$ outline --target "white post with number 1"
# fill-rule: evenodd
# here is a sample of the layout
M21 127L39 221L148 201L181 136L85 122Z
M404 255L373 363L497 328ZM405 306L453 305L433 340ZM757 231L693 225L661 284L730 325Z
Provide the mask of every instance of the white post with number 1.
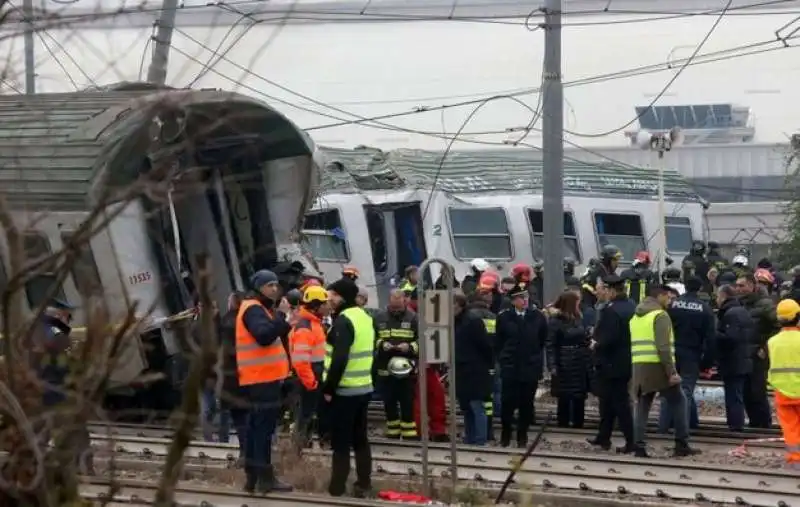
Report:
M449 390L449 409L451 462L450 471L454 492L458 482L457 459L455 373L453 293L454 283L454 272L451 265L439 258L429 258L419 266L418 288L424 287L425 273L433 263L440 265L443 272L443 278L446 288L442 290L418 290L418 303L419 355L418 374L420 417L421 451L422 459L423 495L430 496L430 480L428 455L430 440L428 419L427 368L429 364L448 364Z

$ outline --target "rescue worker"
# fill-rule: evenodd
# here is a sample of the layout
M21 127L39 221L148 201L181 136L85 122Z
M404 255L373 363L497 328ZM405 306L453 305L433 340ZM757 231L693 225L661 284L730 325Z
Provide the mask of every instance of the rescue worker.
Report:
M773 386L777 418L781 428L786 449L785 459L788 468L800 471L800 327L800 305L792 299L785 299L779 303L776 310L777 318L780 323L781 331L768 340L769 356L772 362L769 371L769 383Z
M467 299L460 291L454 295L455 349L455 358L456 364L455 375L456 397L464 419L464 444L484 446L487 442L488 422L486 411L486 400L490 398L492 391L492 380L490 372L494 367L492 347L488 332L491 325L486 322L494 315L485 308L467 309Z
M767 391L767 376L769 368L769 358L767 354L767 340L780 329L776 319L775 304L758 286L753 274L745 274L736 280L736 286L741 303L749 312L755 323L756 329L755 341L751 350L751 358L753 362L753 368L746 380L744 395L745 406L749 421L749 426L753 428L771 428L771 409L769 403Z
M714 353L718 370L723 382L727 426L731 431L742 432L745 424L745 414L744 393L747 376L752 373L752 348L756 340L756 326L749 312L741 304L732 285L721 285L717 291L717 316L718 321Z
M597 303L596 287L597 283L604 277L611 274L616 274L619 263L622 258L622 253L620 249L614 245L609 244L602 247L600 251L600 258L594 262L590 262L586 272L582 278L582 283L583 295L589 305L593 306Z
M374 368L376 372L376 379L379 384L386 417L385 437L389 438L418 439L418 434L413 415L413 404L415 383L411 373L415 368L419 350L418 322L416 314L406 308L405 295L403 289L395 289L390 294L388 305L385 310L376 313L373 320L376 335ZM395 361L395 358L402 358L407 361Z
M631 267L623 271L620 275L625 282L625 291L627 296L636 304L642 301L646 296L651 285L657 282L655 274L651 271L651 258L649 253L645 251L641 251L636 254Z
M752 271L749 267L749 257L740 253L733 257L731 264L731 267L737 278L741 277L747 274L752 274Z
M528 439L528 429L535 420L534 397L543 372L543 353L548 331L546 318L540 310L530 307L528 301L529 293L526 287L518 287L509 294L513 308L502 312L497 316L496 337L502 393L501 432L501 446L509 447L514 427L516 425L516 439L518 447L526 447ZM519 415L515 425L514 414L518 409Z
M419 383L419 377L415 376L414 380L416 385L413 410L416 426L419 432L423 422L421 421L420 400L420 389L425 388L427 397L427 405L429 432L429 437L431 441L438 442L448 442L450 439L447 432L447 408L445 388L441 380L440 372L436 365L428 365L426 372L426 385L422 387Z
M757 268L754 273L754 277L756 280L757 284L761 291L768 295L772 296L773 291L775 284L775 278L769 270L764 268Z
M399 286L401 290L407 293L411 293L416 289L418 281L418 267L412 265L406 267L404 271L404 277Z
M596 393L599 399L600 423L596 437L587 441L591 444L608 451L612 445L611 437L616 420L625 439L625 446L615 449L621 453L631 453L635 451L633 430L633 422L628 385L631 378L631 342L629 322L635 313L635 304L625 295L623 279L615 274L609 274L604 277L598 285L597 293L603 305L598 311L598 317L590 347L593 351L596 368Z
M32 337L33 343L33 353L30 357L32 369L37 372L38 379L43 383L42 404L46 412L41 432L43 436L43 443L45 447L55 431L62 428L58 426L63 414L58 414L66 399L65 391L68 387L70 370L70 356L72 342L70 337L73 306L64 301L54 298L49 300L42 314L39 315ZM78 454L73 459L80 473L94 476L93 458L88 429L85 424L79 424L74 428L67 428L65 437L71 443L70 447Z
M357 480L354 485L354 496L362 497L370 493L372 463L370 446L368 438L368 408L373 388L372 375L375 334L372 320L355 302L359 289L352 279L344 277L328 286L329 301L335 315L332 327L327 335L322 390L324 400L328 405L332 458L331 476L328 491L332 496L341 496L345 493L350 469L350 452L354 451Z
M709 267L716 267L720 274L727 268L730 266L729 260L720 253L720 244L714 241L708 241L707 245L708 247L708 251L706 257L707 262L709 263Z
M462 290L466 296L470 296L476 289L481 275L490 268L490 264L483 258L475 258L470 263L470 269L471 273L465 276L461 283Z
M684 258L682 262L683 279L687 279L691 276L696 276L700 278L703 283L702 291L710 294L710 290L708 276L709 264L705 257L706 246L702 240L694 240L691 245L689 255Z
M676 292L679 296L684 294L686 291L685 286L681 281L681 270L674 265L674 262L671 258L667 257L666 262L666 266L661 276L661 282L668 287Z
M491 366L489 370L491 388L483 403L487 421L486 440L494 441L493 421L495 412L499 413L499 378L496 374L497 369L495 352L494 348L496 344L496 314L491 311L491 303L497 288L494 282L495 278L484 275L481 279L478 289L473 295L469 303L469 311L470 315L481 320L485 327L487 338L491 346L490 355Z
M646 299L637 306L635 314L630 321L631 355L633 373L632 391L636 399L636 410L634 430L637 457L648 457L646 448L645 435L649 413L656 394L662 396L662 403L666 402L673 417L675 445L674 454L678 456L690 456L698 453L689 446L689 434L687 410L687 402L681 387L681 378L676 369L674 339L671 319L666 310L669 306L670 298L670 288L665 285L653 286Z
M571 288L576 289L580 294L580 283L579 279L575 276L577 263L575 259L571 257L565 257L563 261L563 266L564 282L565 286Z
M715 316L709 304L699 298L699 292L703 287L703 281L697 276L690 276L686 281L686 292L671 302L667 312L671 319L673 327L676 369L681 378L681 385L688 404L689 428L696 429L699 425L697 406L694 399L694 390L699 377L703 357L708 355L716 330ZM660 403L658 432L666 433L673 423L668 403Z
M292 364L301 389L298 399L299 405L295 411L295 443L297 451L310 446L313 428L312 421L320 403L319 394L319 387L324 368L326 331L322 321L330 312L327 291L320 286L311 286L304 291L301 300L301 306L296 315L296 321L289 336Z
M246 481L244 488L249 494L257 490L262 493L291 491L292 487L280 481L276 476L271 461L271 445L280 413L283 382L289 376L290 366L284 342L291 328L286 316L290 309L288 301L280 296L281 289L276 274L268 270L259 270L250 278L250 284L254 291L241 302L236 321L236 360L240 386L246 389L250 408L248 419L245 460ZM275 307L280 297L280 304Z
M346 265L343 269L341 274L343 278L349 279L355 283L357 282L360 275L359 271L356 267L351 265Z

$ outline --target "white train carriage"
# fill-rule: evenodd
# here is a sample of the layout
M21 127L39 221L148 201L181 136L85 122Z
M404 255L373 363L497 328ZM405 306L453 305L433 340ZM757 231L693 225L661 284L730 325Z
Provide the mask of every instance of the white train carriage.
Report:
M358 266L364 286L369 290L372 305L383 304L393 281L405 266L418 264L428 256L442 257L455 265L459 280L469 272L469 261L475 258L486 258L504 272L517 262L531 263L543 257L542 164L530 151L508 149L449 153L441 165L442 153L413 150L382 151L364 147L353 150L323 149L326 161L320 193L305 219L304 236L309 249L328 279L337 277L345 264ZM654 256L658 227L657 174L654 170L615 165L565 161L564 252L583 264L596 255L601 245L614 244L621 248L628 263L637 251L648 249ZM669 255L678 261L688 253L692 240L704 238L704 208L698 196L677 172L669 170L664 172L667 250Z
M308 265L296 237L320 175L313 142L282 115L262 102L239 94L208 90L199 91L164 89L133 83L96 91L75 93L0 97L0 194L6 201L18 226L24 229L25 248L29 261L59 251L86 219L106 189L122 192L157 174L152 168L159 167L159 182L150 185L128 203L111 201L99 218L113 217L105 228L92 238L65 283L57 289L57 295L77 304L92 299L105 305L113 320L122 317L129 302L136 301L139 317L148 321L150 330L139 341L130 344L111 381L125 404L167 409L176 401L174 387L180 377L178 361L183 346L166 320L193 307L191 276L198 253L208 253L212 269L213 299L224 309L229 292L242 289L251 272L284 261L300 261ZM28 282L25 288L29 307L36 308L53 286L53 275L44 273ZM131 383L144 372L163 372L169 379L143 390L131 388ZM0 290L7 282L8 244L0 231ZM79 326L84 316L79 307L76 320Z

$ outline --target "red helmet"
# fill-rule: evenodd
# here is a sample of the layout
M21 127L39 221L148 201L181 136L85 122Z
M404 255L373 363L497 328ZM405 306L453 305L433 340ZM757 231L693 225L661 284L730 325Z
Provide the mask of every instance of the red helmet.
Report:
M523 281L530 281L533 276L533 269L531 266L521 263L515 265L512 269L510 273L512 277L521 279Z
M490 271L485 271L481 276L478 283L478 290L483 291L491 291L497 288L499 284L500 280L499 276L496 272Z
M764 268L760 268L755 271L754 276L757 281L763 283L772 285L775 281L773 274L768 270Z
M651 262L651 258L649 252L645 251L638 251L635 256L635 260L639 262L639 263L650 264Z

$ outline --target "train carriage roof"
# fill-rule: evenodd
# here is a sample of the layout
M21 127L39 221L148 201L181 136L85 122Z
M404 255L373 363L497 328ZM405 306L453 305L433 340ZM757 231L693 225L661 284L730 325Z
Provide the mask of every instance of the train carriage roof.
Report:
M106 87L71 93L0 96L0 192L13 207L37 210L85 210L103 185L124 186L131 183L147 170L146 157L153 149L153 139L159 139L159 150L185 153L190 140L205 153L234 149L245 149L262 161L313 153L314 145L310 138L285 117L261 101L240 94L214 90L182 90L139 83L121 83ZM165 122L169 127L170 119L177 130L157 136ZM169 139L177 131L187 133L181 138Z
M352 150L321 148L325 162L321 189L321 193L399 190L409 188L427 189L435 185L437 189L451 194L502 193L538 193L542 191L543 166L540 154L527 149L497 149L450 152L441 164L443 152L402 149L387 151L366 147L359 147ZM636 167L622 163L593 163L570 160L564 160L564 189L566 194L640 199L657 197L658 184L657 172L653 169ZM674 200L696 200L697 195L688 182L675 170L664 169L665 197Z

